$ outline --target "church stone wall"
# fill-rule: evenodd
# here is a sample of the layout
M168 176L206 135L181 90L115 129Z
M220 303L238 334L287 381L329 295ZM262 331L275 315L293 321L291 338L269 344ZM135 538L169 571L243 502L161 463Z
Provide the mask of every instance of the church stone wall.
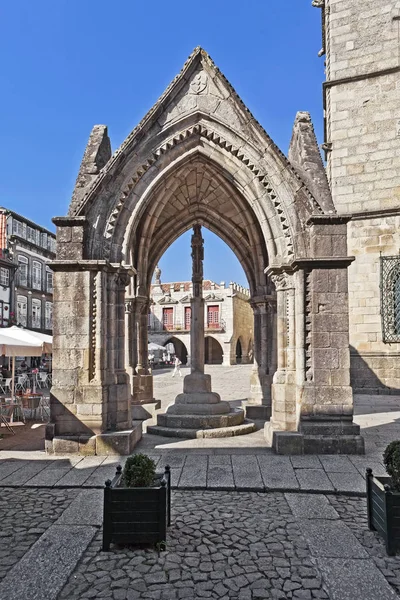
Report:
M385 344L382 337L380 287L380 254L388 256L399 254L400 196L400 112L399 21L392 19L400 14L400 2L391 0L325 0L325 38L327 82L325 86L327 161L327 172L337 212L354 215L348 227L348 253L356 257L349 269L349 300L352 385L356 391L389 393L400 389L400 370L398 366L400 343Z

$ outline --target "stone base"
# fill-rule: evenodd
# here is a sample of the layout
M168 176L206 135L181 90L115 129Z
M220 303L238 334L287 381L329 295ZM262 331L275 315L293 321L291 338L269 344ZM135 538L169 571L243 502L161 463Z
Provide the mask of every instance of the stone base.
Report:
M142 423L139 421L134 423L131 430L106 433L92 436L71 436L55 437L51 439L46 438L45 445L47 453L52 454L61 455L77 453L87 455L97 455L101 456L114 455L119 455L123 456L130 455L136 445L142 437Z
M167 427L157 426L149 426L147 429L147 433L166 437L172 437L190 439L217 438L232 437L252 433L256 428L255 424L249 421L246 421L241 424L236 426L208 429L187 429Z
M242 407L245 411L246 417L253 420L262 420L266 421L270 419L272 410L271 407L263 404L253 404L248 401L242 401Z
M276 453L286 455L311 454L352 454L361 455L365 454L364 441L363 437L359 433L359 427L353 423L339 424L335 431L335 424L314 423L309 430L294 432L275 431L271 422L265 424L264 431L265 439L269 442Z
M161 408L161 400L155 400L154 402L150 402L141 404L131 404L132 413L131 411L133 421L143 421L148 419L155 418L156 411Z
M173 414L167 413L157 415L157 425L163 427L203 430L204 429L211 429L234 426L242 424L244 420L244 411L241 409L232 409L229 413L213 415L214 414L192 414L188 413L184 414Z

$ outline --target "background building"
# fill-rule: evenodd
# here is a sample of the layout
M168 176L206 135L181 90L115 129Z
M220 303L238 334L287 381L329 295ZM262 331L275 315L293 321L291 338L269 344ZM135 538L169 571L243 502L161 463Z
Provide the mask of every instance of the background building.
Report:
M14 321L14 316L12 300L12 290L14 283L14 279L16 268L16 266L11 257L9 249L7 246L7 219L6 212L0 209L0 327L9 327Z
M47 263L55 259L55 237L53 233L20 215L5 208L0 208L1 217L6 220L6 226L1 239L2 255L7 256L12 267L8 276L5 275L6 265L1 264L0 278L4 276L4 282L8 281L8 295L12 317L9 324L14 323L33 330L51 334L52 330L53 294L53 274ZM0 280L0 294L2 293ZM15 271L14 277L10 274ZM3 319L3 324L8 325Z
M227 365L253 362L253 326L254 318L253 311L249 303L250 293L248 289L233 283L226 287L224 281L219 284L209 280L203 280L203 296L205 303L205 364L222 364ZM161 284L160 280L151 286L151 305L148 319L149 341L162 345L173 342L176 353L185 365L190 354L190 336L192 283L188 281Z
M348 227L348 254L356 258L349 268L349 300L351 367L351 383L355 391L397 393L400 386L400 83L399 41L400 27L400 2L392 0L314 0L313 4L322 9L323 43L321 54L326 53L326 81L323 86L326 115L326 137L324 146L327 162L327 174L334 204L338 212L351 218Z

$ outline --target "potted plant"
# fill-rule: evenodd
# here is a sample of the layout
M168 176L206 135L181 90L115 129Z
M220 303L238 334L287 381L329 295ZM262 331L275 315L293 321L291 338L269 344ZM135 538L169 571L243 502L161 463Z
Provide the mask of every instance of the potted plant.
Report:
M388 555L394 555L400 548L400 440L389 443L383 455L384 463L388 476L382 477L375 477L372 472L372 469L368 468L366 472L367 496L368 525L370 529L377 531L384 538L386 545L386 550Z
M166 530L170 523L170 500L171 496L170 479L170 467L166 465L164 473L156 473L154 460L143 454L136 454L128 458L123 471L119 464L114 479L105 481L104 498L103 527L103 551L109 551L111 541L118 544L156 544L160 547L166 540Z

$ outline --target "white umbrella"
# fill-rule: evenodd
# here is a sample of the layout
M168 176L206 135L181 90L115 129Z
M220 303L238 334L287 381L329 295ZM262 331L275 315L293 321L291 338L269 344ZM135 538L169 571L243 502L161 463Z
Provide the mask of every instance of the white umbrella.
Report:
M13 326L12 327L0 329L0 351L2 355L13 357L12 364L12 370L11 393L13 399L14 397L15 360L15 356L40 356L45 352L51 352L52 344L52 337ZM50 338L47 340L42 338Z
M165 347L152 342L148 344L148 351L162 350L165 351Z

